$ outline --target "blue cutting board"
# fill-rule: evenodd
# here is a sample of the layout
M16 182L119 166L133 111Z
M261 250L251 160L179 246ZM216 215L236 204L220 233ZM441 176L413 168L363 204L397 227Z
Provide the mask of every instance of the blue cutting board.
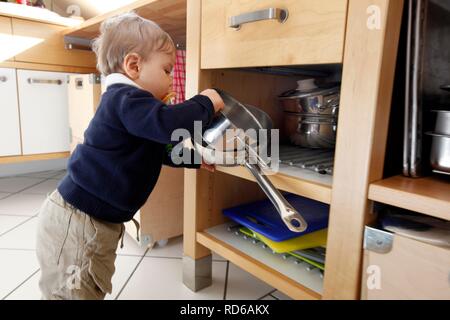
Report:
M274 241L284 241L316 231L321 230L328 227L329 209L329 205L293 194L288 194L284 196L288 202L301 214L308 224L307 230L299 233L290 231L280 217L278 212L269 199L222 210L223 214L234 221L248 228L257 232Z

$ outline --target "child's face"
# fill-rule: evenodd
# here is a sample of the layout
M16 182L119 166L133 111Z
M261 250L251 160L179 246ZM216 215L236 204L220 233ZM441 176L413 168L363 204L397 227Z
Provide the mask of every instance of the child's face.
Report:
M175 60L175 55L171 53L159 52L155 52L146 60L140 62L138 78L134 81L145 90L150 92L157 98L161 100L172 90L172 80L173 82L172 73Z

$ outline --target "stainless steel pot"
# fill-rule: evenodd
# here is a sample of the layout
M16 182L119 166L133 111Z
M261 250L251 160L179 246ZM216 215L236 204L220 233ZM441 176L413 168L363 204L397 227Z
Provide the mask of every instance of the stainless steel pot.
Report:
M285 112L284 117L284 129L291 142L296 145L308 148L319 149L330 149L335 148L337 127L337 117L318 115L306 115L302 114Z
M227 160L226 166L233 166L244 165L255 178L257 182L276 208L282 220L289 229L294 232L304 232L307 228L307 223L301 215L292 207L264 174L262 168L268 164L262 159L258 155L259 148L267 148L267 143L261 142L253 136L247 134L247 130L251 129L260 130L268 130L272 129L272 122L269 116L262 111L256 108L243 105L224 92L216 89L221 96L225 103L225 108L213 121L203 136L202 142L196 141L193 142L195 148L207 162L219 165L224 165L223 160Z
M433 110L432 112L436 113L437 115L436 119L436 123L434 132L438 134L450 135L450 111L440 110Z
M428 132L427 135L432 136L432 142L430 159L432 168L437 172L446 174L450 174L450 135L446 135Z
M317 88L314 84L313 79L299 81L299 88L285 92L278 97L283 107L284 111L298 113L305 113L327 115L337 115L340 101L340 87L326 88Z

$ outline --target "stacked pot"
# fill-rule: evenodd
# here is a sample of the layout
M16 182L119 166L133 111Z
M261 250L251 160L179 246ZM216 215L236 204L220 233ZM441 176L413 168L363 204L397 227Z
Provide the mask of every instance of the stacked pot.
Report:
M432 137L432 142L430 159L432 168L435 172L450 175L450 111L442 110L435 110L431 112L436 113L436 121L435 128L433 132L429 132L426 134Z
M278 97L282 105L284 112L284 129L292 144L303 147L317 149L331 149L335 148L338 115L340 96L340 87L336 86L321 88L317 87L314 79L298 80L298 87L282 94Z

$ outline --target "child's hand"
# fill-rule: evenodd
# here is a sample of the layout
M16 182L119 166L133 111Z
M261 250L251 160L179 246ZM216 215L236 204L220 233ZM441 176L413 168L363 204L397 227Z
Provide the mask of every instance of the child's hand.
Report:
M202 162L201 167L199 167L213 173L214 171L215 173L215 165L213 164L208 164L203 161Z
M215 112L217 112L223 109L224 107L224 103L222 99L215 89L207 89L203 91L200 94L208 97L212 102L214 106Z

